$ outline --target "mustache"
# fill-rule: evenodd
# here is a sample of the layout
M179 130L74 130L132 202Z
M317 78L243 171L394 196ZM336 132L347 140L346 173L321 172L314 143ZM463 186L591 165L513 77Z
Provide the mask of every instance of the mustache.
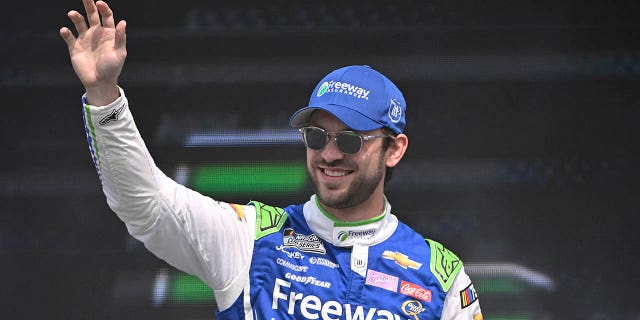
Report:
M349 167L349 163L343 159L341 159L335 160L331 162L327 162L321 159L313 162L314 166L334 167L340 167L338 166L345 167Z

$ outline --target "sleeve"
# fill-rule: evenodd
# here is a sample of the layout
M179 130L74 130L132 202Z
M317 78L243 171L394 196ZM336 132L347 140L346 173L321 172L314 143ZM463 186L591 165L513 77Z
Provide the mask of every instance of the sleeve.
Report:
M446 296L441 317L442 320L481 320L483 319L476 291L469 277L465 271L464 266L462 266L459 272L456 276Z
M95 165L108 205L126 225L130 235L143 242L153 254L179 269L199 277L213 289L220 310L224 310L235 300L242 290L247 277L240 276L248 272L253 248L255 220L255 209L252 205L240 206L216 201L187 188L170 179L156 166L143 141L132 117L124 91L120 88L120 97L109 105L100 107L88 105L83 96L83 112L87 139L92 159Z

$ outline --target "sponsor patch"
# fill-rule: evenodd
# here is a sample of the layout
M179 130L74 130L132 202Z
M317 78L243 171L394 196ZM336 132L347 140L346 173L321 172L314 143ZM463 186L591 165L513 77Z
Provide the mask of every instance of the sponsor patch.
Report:
M418 315L426 310L419 301L415 300L410 300L403 303L401 308L403 312L407 315L412 316L416 319L418 319Z
M402 280L400 288L400 293L419 299L425 302L431 302L432 296L432 291L424 288L416 284Z
M281 258L277 258L276 261L277 264L297 272L307 272L309 267L307 266L298 265Z
M365 239L370 239L375 235L376 229L368 229L366 230L342 230L337 232L335 236L338 241L340 242L344 242L350 239L357 240Z
M472 283L468 287L461 291L460 292L461 308L465 308L469 306L478 300L477 293ZM482 315L480 315L480 319L482 319ZM474 318L475 320L475 315Z
M336 269L340 267L338 264L328 259L320 257L310 257L308 261L312 264L324 266L329 268Z
M370 269L367 271L367 275L365 284L374 286L382 288L393 292L397 292L399 278L394 276L390 275Z
M292 283L279 278L275 278L271 308L275 310L280 314L288 313L292 318L301 319L375 319L403 319L402 315L394 313L394 311L372 307L370 308L359 305L353 305L349 303L344 303L334 300L325 299L312 294L304 294L307 292L299 292L292 290ZM406 302L403 306L403 310L405 314L419 314L421 304ZM294 314L298 309L302 317L295 317ZM417 315L413 317L417 320Z
M286 273L285 276L286 279L305 284L306 285L310 284L316 286L325 288L329 288L331 287L331 283L326 281L322 281L312 276L302 276L290 273Z
M395 263L399 265L405 269L411 268L416 270L420 268L423 264L412 260L408 258L408 256L403 254L396 251L397 252L395 252L387 250L383 252L383 258L395 261Z
M299 251L287 251L284 246L280 245L281 246L277 246L276 249L277 250L286 254L289 258L294 259L304 259L305 256Z
M289 228L285 228L283 232L283 243L284 247L292 247L304 252L309 252L314 253L325 254L326 250L321 239L317 235L313 234L309 235L299 234L294 231L294 229Z

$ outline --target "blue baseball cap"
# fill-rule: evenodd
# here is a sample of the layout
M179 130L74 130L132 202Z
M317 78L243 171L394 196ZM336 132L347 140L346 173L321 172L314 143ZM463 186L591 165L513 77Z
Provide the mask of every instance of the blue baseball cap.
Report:
M308 106L297 110L289 120L290 127L299 128L307 125L312 113L317 110L323 110L332 114L354 131L368 131L384 127L388 128L397 134L404 130L406 123L405 115L406 107L404 97L398 88L384 75L368 66L361 66L357 65L344 67L331 72L320 81L312 92Z

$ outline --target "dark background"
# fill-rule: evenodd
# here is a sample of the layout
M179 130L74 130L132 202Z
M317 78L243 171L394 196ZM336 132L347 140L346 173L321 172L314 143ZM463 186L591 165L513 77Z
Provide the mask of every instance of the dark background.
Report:
M183 169L189 185L191 169L209 163L304 161L302 145L210 147L186 148L182 142L190 133L215 129L244 130L287 128L288 115L305 104L316 82L333 69L351 64L367 64L386 74L403 90L406 100L410 148L386 190L395 214L425 236L442 242L463 258L478 289L485 319L640 319L638 268L638 151L640 92L640 1L561 1L405 1L401 2L291 1L176 2L111 0L117 19L128 20L128 57L121 79L137 123L157 163L169 176L178 177ZM124 226L107 206L84 139L80 100L83 90L70 65L65 44L58 36L58 28L69 23L65 14L71 9L82 9L81 1L8 2L2 12L0 91L2 101L0 179L0 319L213 319L214 307L210 300L169 298L157 303L152 293L159 274L178 279L180 273L161 262L128 236ZM305 201L312 190L308 184L295 193L212 195L216 199L241 203L254 199L280 206Z

